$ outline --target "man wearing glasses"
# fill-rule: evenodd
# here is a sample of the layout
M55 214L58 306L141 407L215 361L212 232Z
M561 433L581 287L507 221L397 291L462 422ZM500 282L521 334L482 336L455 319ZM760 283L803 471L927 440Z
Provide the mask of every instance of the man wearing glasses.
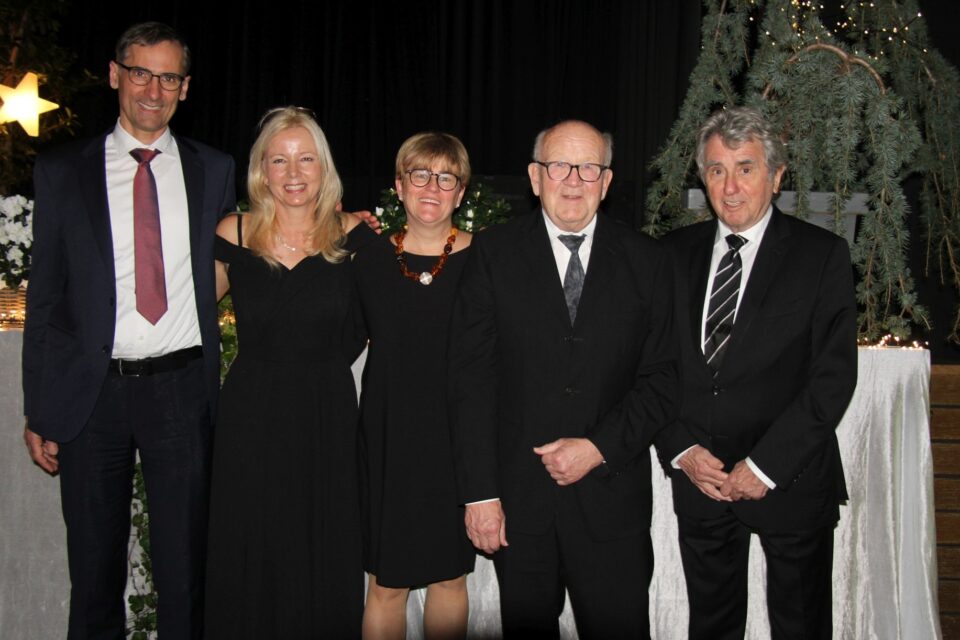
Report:
M460 499L465 505L466 532L476 547L494 558L499 584L504 637L559 637L558 619L568 590L580 638L649 637L647 595L653 564L649 527L651 515L650 442L676 415L676 343L672 328L672 274L664 251L654 240L618 225L597 210L612 180L612 139L585 122L566 121L539 134L528 171L534 193L540 197L541 209L476 235L462 278L452 321L450 363L453 437Z
M235 205L233 159L202 144L171 134L168 124L189 88L190 51L177 33L161 23L135 24L121 36L109 72L110 86L118 91L120 114L115 129L96 139L71 143L39 158L36 164L33 264L28 295L23 354L25 440L32 459L50 474L59 472L72 586L68 638L124 637L124 595L133 467L136 451L142 460L149 506L153 575L159 596L158 621L161 638L200 638L212 417L218 391L219 347L212 249L216 220Z

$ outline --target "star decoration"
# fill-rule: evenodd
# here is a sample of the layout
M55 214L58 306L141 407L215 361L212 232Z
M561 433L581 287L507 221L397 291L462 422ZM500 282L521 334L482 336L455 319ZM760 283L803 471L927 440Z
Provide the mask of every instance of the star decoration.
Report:
M38 97L38 78L35 73L27 72L15 88L10 87L0 84L0 99L4 100L0 111L0 123L18 121L27 134L35 137L39 135L39 114L57 109L59 105Z

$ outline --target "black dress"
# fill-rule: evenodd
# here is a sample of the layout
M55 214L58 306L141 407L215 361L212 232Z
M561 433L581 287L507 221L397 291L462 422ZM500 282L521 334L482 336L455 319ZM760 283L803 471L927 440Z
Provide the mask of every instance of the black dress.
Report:
M307 257L292 269L274 268L248 250L217 237L215 258L227 263L238 332L238 354L223 385L215 434L206 597L206 639L291 639L360 637L363 603L363 591L357 473L357 395L350 366L362 348L363 340L351 260L330 264L320 256Z
M457 286L469 249L452 254L431 285L425 286L402 276L396 263L394 245L384 236L357 253L354 263L370 343L363 379L361 405L361 486L364 539L364 569L377 576L378 584L389 587L414 587L458 577L473 570L475 553L465 533L463 508L458 507L446 405L448 327ZM405 254L411 272L429 271L436 263L437 257Z

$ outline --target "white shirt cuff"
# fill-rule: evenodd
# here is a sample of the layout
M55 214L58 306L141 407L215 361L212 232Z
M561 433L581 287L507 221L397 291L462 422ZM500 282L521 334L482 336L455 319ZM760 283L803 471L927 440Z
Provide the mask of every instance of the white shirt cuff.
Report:
M465 503L465 505L473 505L486 503L490 502L499 501L499 500L498 496L497 498L492 498L488 499Z
M694 446L689 447L676 456L671 460L671 467L675 469L680 469L679 460L689 451L697 445L692 445Z
M746 463L757 477L770 489L775 489L777 485L766 475L758 467L748 456L745 460Z

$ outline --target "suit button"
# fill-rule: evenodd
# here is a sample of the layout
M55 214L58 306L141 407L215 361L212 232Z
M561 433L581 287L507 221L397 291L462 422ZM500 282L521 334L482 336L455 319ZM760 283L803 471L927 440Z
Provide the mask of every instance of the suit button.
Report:
M564 390L565 395L569 395L568 396L572 395L577 391L572 387L566 387Z
M721 387L717 385L713 385L712 390L714 396L716 396L720 394L722 390L722 388Z

